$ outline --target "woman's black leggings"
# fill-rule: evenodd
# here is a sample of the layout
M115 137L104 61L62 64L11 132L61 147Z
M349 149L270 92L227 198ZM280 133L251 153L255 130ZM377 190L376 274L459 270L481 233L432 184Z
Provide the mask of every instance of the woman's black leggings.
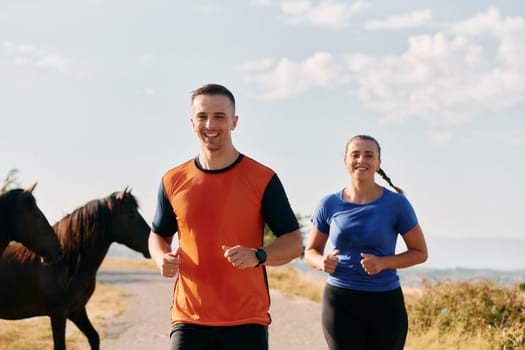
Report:
M322 315L322 322L324 335L330 349L336 350L392 350L403 349L408 329L408 319L401 288L385 292L369 292L352 290L326 285L323 296Z

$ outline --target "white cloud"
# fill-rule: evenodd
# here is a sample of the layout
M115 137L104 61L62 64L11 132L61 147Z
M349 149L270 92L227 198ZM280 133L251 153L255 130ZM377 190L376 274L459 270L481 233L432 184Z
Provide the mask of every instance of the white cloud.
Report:
M503 38L518 35L523 35L525 28L525 20L521 17L507 17L503 18L500 13L499 9L490 6L485 12L480 13L473 17L453 24L451 27L451 31L459 35L476 36L491 34L499 38Z
M286 17L286 21L292 24L302 24L306 23L315 27L322 27L335 29L347 27L350 23L351 17L369 7L369 4L364 1L355 1L350 4L344 1L332 0L322 0L316 6L312 1L306 0L288 1L281 3L280 8L283 13Z
M502 38L502 39L498 47L497 58L501 63L506 65L511 66L517 67L517 69L524 69L525 65L525 40L514 37L512 38Z
M313 88L344 87L367 108L383 115L385 120L397 122L409 119L420 119L435 123L453 124L470 120L485 111L498 111L525 103L525 35L520 35L522 18L504 18L491 8L485 13L452 25L451 30L409 37L407 49L400 54L373 56L360 53L350 53L343 57L334 57L329 53L317 53L310 57L297 62L284 58L276 65L262 71L249 72L247 79L262 88L261 97L279 99L303 93ZM487 45L487 34L496 42L496 50Z
M410 13L405 15L401 15L391 16L383 20L375 20L367 21L364 28L371 30L399 29L421 27L427 24L432 18L432 12L429 8L421 11L414 11Z
M9 41L5 41L1 44L12 60L13 64L18 65L27 65L41 67L51 69L63 73L68 71L71 64L71 60L62 55L56 54L50 54L46 53L32 45L22 44L16 44Z
M457 22L452 25L450 30L453 34L466 37L475 37L473 38L484 37L495 38L498 42L497 54L496 59L503 63L512 66L519 66L523 67L525 64L524 56L525 58L525 19L521 17L503 17L498 9L494 7L489 7L486 11L466 20Z
M434 122L456 123L471 119L478 113L485 110L499 110L525 102L525 70L519 71L506 65L494 65L486 50L478 44L460 37L448 37L440 32L432 36L426 35L409 38L409 49L401 55L389 57L368 57L368 62L364 69L351 69L355 65L352 54L348 59L348 66L358 86L358 97L368 108L382 113L389 120L422 119ZM363 56L359 56L355 59L363 62Z
M326 88L341 79L341 65L335 62L331 54L319 52L301 62L295 62L285 58L281 59L276 65L272 65L271 70L266 72L247 72L246 80L260 86L265 90L259 97L266 99L281 99L302 93L313 88Z

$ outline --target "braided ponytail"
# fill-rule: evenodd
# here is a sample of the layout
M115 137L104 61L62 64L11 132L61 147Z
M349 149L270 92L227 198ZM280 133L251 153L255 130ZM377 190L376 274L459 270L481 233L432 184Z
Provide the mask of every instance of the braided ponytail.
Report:
M404 194L404 191L400 188L394 185L391 180L390 177L388 177L382 168L379 168L377 171L378 174L394 189L397 193Z

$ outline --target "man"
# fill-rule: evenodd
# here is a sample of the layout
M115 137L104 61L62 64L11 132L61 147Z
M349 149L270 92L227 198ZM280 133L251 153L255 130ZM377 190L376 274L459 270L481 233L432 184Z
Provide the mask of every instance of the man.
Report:
M208 83L192 93L191 124L200 142L199 156L170 170L163 176L158 195L158 203L149 240L149 248L151 255L164 277L177 277L175 286L171 316L170 350L201 349L268 349L268 326L271 320L269 314L270 301L265 267L285 264L301 254L302 242L299 226L279 178L271 169L240 153L233 145L231 134L238 122L233 94L224 86ZM270 244L262 248L265 222L278 237ZM172 237L178 232L179 247L171 252Z

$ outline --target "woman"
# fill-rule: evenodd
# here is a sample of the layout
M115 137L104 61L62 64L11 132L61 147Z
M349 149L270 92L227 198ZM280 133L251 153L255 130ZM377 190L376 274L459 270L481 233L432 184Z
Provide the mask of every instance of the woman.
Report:
M423 234L412 206L381 168L380 145L374 138L366 135L358 135L351 138L346 147L344 162L350 178L349 184L342 191L323 197L312 217L313 224L305 252L305 259L310 266L329 274L323 296L322 317L323 332L330 349L403 349L408 329L408 318L396 269L408 267L424 262L427 258L427 249ZM403 253L394 254L398 234L403 238L407 248ZM377 184L374 177L376 171L397 193L393 192ZM325 246L329 238L335 249L324 256Z

